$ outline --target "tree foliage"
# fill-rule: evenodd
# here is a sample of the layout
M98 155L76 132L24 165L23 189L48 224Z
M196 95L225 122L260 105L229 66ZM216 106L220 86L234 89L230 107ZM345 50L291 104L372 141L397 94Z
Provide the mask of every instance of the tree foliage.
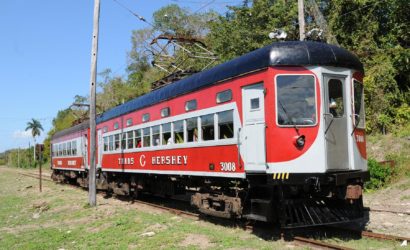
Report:
M297 0L264 0L252 1L244 0L241 5L228 7L228 11L223 16L212 11L200 13L172 4L159 9L153 15L153 27L133 31L131 35L131 48L128 54L127 73L126 77L113 76L109 69L101 71L97 100L97 111L102 112L150 91L150 84L167 74L150 64L155 58L149 45L153 38L160 34L201 38L219 58L221 63L274 42L267 35L276 29L281 29L287 32L287 40L298 40L299 34L297 7ZM366 77L364 78L366 103L367 125L368 132L389 132L400 126L404 126L410 122L410 48L410 16L407 12L410 8L410 0L354 0L350 1L338 0L315 0L328 24L327 28L340 45L356 54L364 64ZM78 110L68 109L58 112L48 138L56 132L71 126L79 115ZM306 21L308 29L315 28L318 21L308 5L313 1L306 1ZM192 69L201 69L203 65L199 62L186 61ZM74 101L83 103L88 101L88 97L76 96Z

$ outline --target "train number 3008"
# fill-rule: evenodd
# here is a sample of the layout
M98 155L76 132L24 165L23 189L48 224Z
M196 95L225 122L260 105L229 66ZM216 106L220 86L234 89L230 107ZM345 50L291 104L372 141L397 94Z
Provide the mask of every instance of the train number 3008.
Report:
M220 162L221 170L222 171L227 171L232 172L236 170L236 167L234 162Z

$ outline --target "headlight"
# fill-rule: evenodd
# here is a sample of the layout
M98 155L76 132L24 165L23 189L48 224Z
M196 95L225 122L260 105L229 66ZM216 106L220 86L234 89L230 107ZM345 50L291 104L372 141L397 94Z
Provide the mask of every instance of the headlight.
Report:
M300 148L304 147L305 143L305 137L306 136L302 135L300 136L299 136L295 138L295 142L294 143L296 147Z

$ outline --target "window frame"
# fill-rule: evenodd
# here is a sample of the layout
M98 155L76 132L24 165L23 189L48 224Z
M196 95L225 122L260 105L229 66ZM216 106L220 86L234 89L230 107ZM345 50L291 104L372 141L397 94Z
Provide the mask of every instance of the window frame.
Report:
M233 94L232 89L227 89L216 93L216 95L215 100L217 104L222 104L228 102L230 102L233 98ZM230 93L230 97L229 100L222 101L218 101L218 95L225 93L225 92L229 92Z
M133 125L133 119L132 118L128 118L126 121L126 126L128 127Z
M150 113L144 113L141 118L141 120L144 124L145 123L150 121Z
M160 111L161 118L169 117L171 113L171 111L170 107L164 107L166 108L162 108ZM165 115L164 116L163 111L167 110L165 111L167 111L167 114Z
M365 129L366 125L366 119L365 106L366 104L364 98L365 98L364 91L364 85L363 81L359 81L359 80L353 77L352 78L352 82L351 89L352 87L351 95L353 101L352 104L353 124L353 126L356 126L356 116L355 118L356 113L356 109L355 86L355 82L361 84L362 90L361 97L362 99L360 100L361 104L361 110L363 113L363 119L360 119L359 123L357 125L357 129L361 129L361 130ZM361 125L362 122L362 127Z
M277 127L285 128L294 127L295 127L295 125L280 125L278 122L278 94L277 81L278 77L283 76L312 76L314 80L314 92L315 110L315 114L316 118L314 124L306 125L298 125L296 124L296 127L313 127L318 126L319 122L318 109L320 109L320 107L318 107L318 103L317 98L318 98L317 89L317 83L318 79L315 74L311 73L307 73L303 74L279 74L275 75L273 84L274 86L275 98L274 103L275 101L275 122Z
M198 102L197 99L192 99L185 102L185 107L184 107L186 112L188 112L192 111L197 110L198 106ZM190 109L189 110L188 104L190 103L195 103L195 107Z

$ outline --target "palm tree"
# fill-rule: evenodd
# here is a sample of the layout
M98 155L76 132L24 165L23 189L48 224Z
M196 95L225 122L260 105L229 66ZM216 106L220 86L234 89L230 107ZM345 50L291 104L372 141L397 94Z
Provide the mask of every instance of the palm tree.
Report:
M32 120L28 122L27 121L27 126L25 130L25 131L30 130L31 130L32 135L34 140L34 161L36 160L35 157L36 140L36 136L40 136L41 132L42 130L43 132L43 128L40 122L37 120L33 118L32 119Z

